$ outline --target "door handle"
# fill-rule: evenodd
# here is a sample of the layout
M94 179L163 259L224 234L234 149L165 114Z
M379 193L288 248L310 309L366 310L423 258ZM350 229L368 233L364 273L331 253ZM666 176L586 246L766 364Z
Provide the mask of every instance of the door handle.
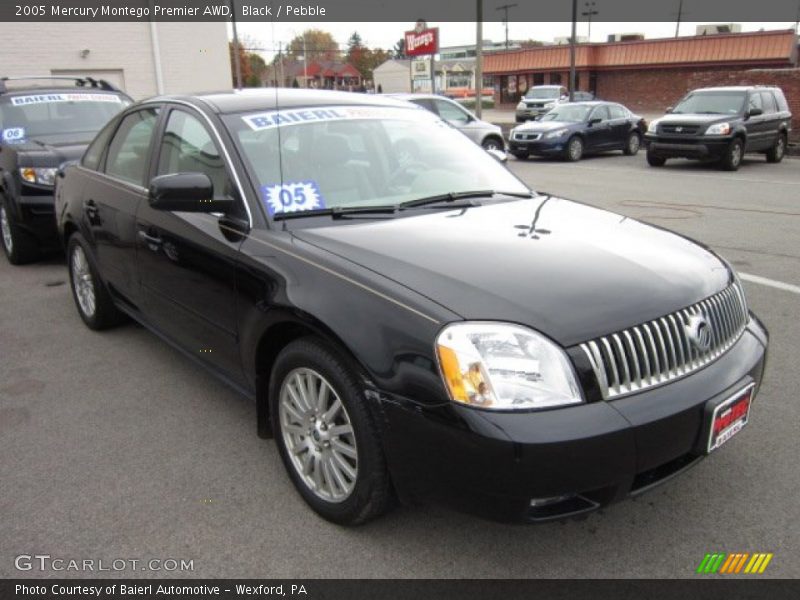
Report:
M146 231L140 230L138 233L139 238L145 242L146 244L158 247L162 246L162 240L160 237L154 236L149 235Z

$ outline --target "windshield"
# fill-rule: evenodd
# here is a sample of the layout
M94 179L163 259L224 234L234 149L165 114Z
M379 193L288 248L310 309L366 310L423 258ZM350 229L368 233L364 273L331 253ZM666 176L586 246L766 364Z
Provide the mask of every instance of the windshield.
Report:
M330 106L292 109L228 116L225 120L257 181L264 207L270 215L308 210L396 206L434 196L488 190L518 194L530 194L529 189L496 160L458 131L425 109L378 106Z
M112 117L129 104L127 100L115 94L72 92L54 93L22 94L7 96L0 100L0 126L3 141L17 141L44 136L64 134L86 134L90 138L106 124Z
M525 94L525 98L532 99L554 99L560 97L560 88L532 88Z
M585 121L592 108L591 106L563 105L548 112L539 119L542 121L548 121L571 122L575 123Z
M672 113L679 114L738 114L744 109L745 93L741 92L719 92L706 92L692 93L687 96L673 109Z

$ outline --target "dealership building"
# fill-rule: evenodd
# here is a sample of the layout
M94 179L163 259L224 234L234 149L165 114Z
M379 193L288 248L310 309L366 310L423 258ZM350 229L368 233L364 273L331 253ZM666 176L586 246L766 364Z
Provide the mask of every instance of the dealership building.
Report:
M599 98L620 102L635 110L646 111L661 110L675 103L686 91L698 87L718 85L774 84L783 87L794 114L800 116L800 71L797 67L798 53L797 36L793 30L691 36L675 38L598 43L579 43L576 48L576 89L594 92ZM570 46L551 45L490 54L485 57L484 74L493 77L496 99L502 104L515 104L530 86L548 84L569 84ZM796 119L794 128L800 128Z
M164 93L181 93L231 89L232 83L226 22L116 22L36 23L0 23L0 54L3 58L0 76L50 75L87 76L107 80L137 99Z

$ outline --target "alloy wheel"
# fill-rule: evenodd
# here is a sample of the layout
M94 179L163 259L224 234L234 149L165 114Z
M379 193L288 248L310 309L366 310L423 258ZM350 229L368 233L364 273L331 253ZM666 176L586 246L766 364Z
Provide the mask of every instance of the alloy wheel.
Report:
M86 317L90 318L94 315L96 308L96 299L94 282L89 264L83 248L79 245L74 248L71 259L72 281L78 303L81 310Z
M630 136L628 143L628 149L629 153L633 155L637 153L640 145L639 136L635 134Z
M14 247L14 243L9 220L5 206L0 206L0 229L2 232L2 240L7 253L12 254Z
M340 503L347 499L353 491L358 477L358 452L353 427L347 411L338 394L325 378L312 369L303 367L295 369L288 373L281 385L278 408L282 438L291 463L303 484L320 499L334 503Z

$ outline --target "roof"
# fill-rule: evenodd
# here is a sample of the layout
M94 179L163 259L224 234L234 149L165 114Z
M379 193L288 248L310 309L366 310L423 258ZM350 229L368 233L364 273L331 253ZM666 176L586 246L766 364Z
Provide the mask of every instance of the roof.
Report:
M608 43L582 44L576 45L576 67L601 70L675 66L753 65L791 66L796 52L796 36L793 30L723 34ZM560 46L546 46L514 51L489 54L484 59L484 73L493 74L570 68L569 45Z
M410 108L408 103L381 95L336 91L295 88L251 88L246 90L239 90L223 92L213 92L194 95L179 95L161 96L149 99L144 102L164 102L172 100L179 100L205 107L216 113L224 114L264 110L289 109L302 107L356 105L383 106L398 108Z

